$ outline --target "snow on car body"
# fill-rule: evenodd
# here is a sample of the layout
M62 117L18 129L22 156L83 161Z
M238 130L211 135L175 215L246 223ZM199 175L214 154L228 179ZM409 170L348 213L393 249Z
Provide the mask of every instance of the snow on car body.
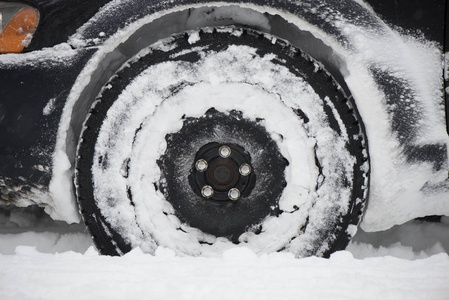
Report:
M357 217L347 221L345 212L335 217L344 219L344 231L352 236L365 200L369 200L360 226L367 231L383 230L414 218L430 215L449 215L448 144L443 73L444 59L444 9L432 26L426 27L417 21L405 25L414 30L422 30L434 41L404 31L400 33L383 22L367 4L359 1L306 1L302 2L268 1L219 2L197 1L159 1L150 3L123 0L106 3L99 11L91 5L85 5L91 19L64 27L62 36L72 35L65 40L47 41L39 27L27 53L0 55L0 63L4 92L2 134L5 138L1 179L2 203L22 206L37 204L44 207L53 218L73 222L79 221L78 207L72 179L88 169L75 171L75 164L81 165L77 145L82 145L86 118L90 119L90 111L116 81L113 73L123 74L128 66L138 65L140 59L156 51L169 52L179 46L179 36L172 43L169 37L184 32L188 39L187 48L201 42L201 33L227 32L235 37L248 28L262 34L274 44L300 49L313 64L315 73L326 69L340 92L347 96L349 115L342 117L343 106L337 103L324 104L345 132L353 121L361 132L355 136L346 136L342 141L362 148L356 153L357 163L341 157L342 162L359 168L345 178L352 190L351 204L340 203ZM83 175L77 180L78 198L85 221L94 214L96 220L88 226L92 232L112 237L137 218L132 213L136 204L123 203L132 217L120 219L100 208L101 213L88 212L79 187ZM151 253L154 244L172 245L175 241L157 239L156 227L163 227L159 236L169 235L162 225L172 222L175 232L180 223L196 223L192 220L180 222L175 212L175 221L153 225L144 221L136 222L133 236L148 233L149 239L125 237L125 245L146 247ZM283 220L284 226L294 224L295 232L270 251L293 247L290 241L303 239L307 246L306 225L322 196L311 196L302 225ZM302 184L305 194L311 195L320 190L312 184L320 178L295 184L308 162L314 162L313 156L305 160L300 171L287 168L285 172L286 188L283 197L301 194L300 190L288 189ZM250 104L238 106L238 96L227 95L237 99L232 106L222 107L222 112L229 112L233 107L255 122L262 112L249 113ZM292 143L283 150L283 140L277 142L283 156L293 164L302 158L292 158L290 154L300 147ZM186 116L198 118L209 108L220 106L209 103ZM46 12L51 5L37 1L45 29ZM271 81L250 83L266 91L275 88ZM273 104L271 114L262 118L267 120L281 115L282 108ZM217 240L204 234L200 244L213 244L215 250ZM386 1L372 1L371 5L383 12ZM189 95L210 95L211 89L197 87L201 91ZM155 148L153 162L162 156L165 149ZM179 130L168 127L160 129L164 136ZM309 127L304 134L318 141L322 135L311 134ZM444 1L434 1L436 6L423 13L429 13L438 7L444 7ZM318 248L312 253L324 255L330 247ZM208 252L187 247L187 253L195 254ZM129 147L134 148L133 133L119 138L130 138ZM303 124L315 108L311 107L306 116L300 115ZM268 133L273 136L283 129L268 129ZM155 196L149 199L157 199L161 192L155 184ZM153 184L160 180L161 175L153 173ZM278 217L262 220L272 223L283 218ZM397 7L406 11L420 8L406 8L404 3ZM210 84L232 83L232 78ZM161 206L168 196L162 189ZM125 182L119 193L127 195ZM249 71L250 76L262 77L255 71ZM198 77L195 86L207 79ZM308 106L303 100L297 110ZM263 238L257 245L265 243L271 238ZM94 203L101 207L102 200L95 199ZM133 89L146 93L140 85ZM284 88L280 98L288 98ZM155 215L151 209L142 214ZM332 152L328 150L321 154L325 157ZM208 72L206 78L211 78L215 75ZM316 216L317 223L324 210ZM164 137L156 142L165 144ZM127 162L126 154L119 159ZM156 80L154 74L147 83ZM96 240L99 249L104 244ZM139 73L127 76L138 78ZM283 72L277 70L272 77ZM121 96L114 95L118 102Z

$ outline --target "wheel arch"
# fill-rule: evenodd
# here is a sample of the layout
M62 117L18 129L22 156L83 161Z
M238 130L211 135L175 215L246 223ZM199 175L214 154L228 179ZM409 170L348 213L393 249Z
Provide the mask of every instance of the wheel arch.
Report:
M171 8L175 4L162 2L150 4L135 3L135 1L123 1L122 5L107 5L78 31L68 42L75 47L99 47L97 52L80 75L77 86L73 89L66 105L71 114L63 116L69 120L69 129L74 133L67 136L71 140L78 137L84 120L90 107L103 86L126 61L151 44L172 34L212 26L227 26L232 25L246 27L277 36L287 41L313 57L316 61L324 65L325 69L330 72L347 94L351 94L344 78L346 67L343 52L350 47L343 35L335 28L328 25L328 14L318 15L315 11L326 6L311 0L310 5L302 4L288 5L284 2L272 3L268 1L240 2L233 1L219 2L197 1L178 1L182 6ZM349 12L353 8L360 10L362 15L370 16L377 22L382 22L365 8L351 0L337 6ZM215 18L193 21L197 16L209 14L213 9ZM111 24L110 20L112 16L119 16L118 22ZM67 149L72 163L75 155ZM242 19L247 15L253 16L247 20ZM126 27L129 22L133 22L130 26ZM370 22L372 27L376 22Z

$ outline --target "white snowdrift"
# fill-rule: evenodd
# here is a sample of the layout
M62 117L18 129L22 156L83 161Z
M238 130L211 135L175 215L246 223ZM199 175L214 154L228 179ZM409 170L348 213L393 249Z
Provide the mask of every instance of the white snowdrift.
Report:
M84 255L72 252L54 255L38 253L33 247L18 247L14 256L0 255L0 298L9 300L30 299L141 299L296 299L300 298L315 299L369 299L420 300L425 299L446 300L449 292L449 258L447 254L440 254L424 259L412 261L390 257L373 258L362 260L354 259L352 253L345 251L337 252L329 260L313 257L298 260L287 254L277 253L259 256L244 248L229 250L224 253L222 257L210 258L177 257L172 250L159 248L155 256L145 255L138 248L121 258L100 256L91 248Z
M68 300L89 299L234 299L297 299L303 297L310 299L363 299L420 300L425 299L446 300L449 293L449 221L446 217L441 224L415 221L378 233L366 233L359 231L347 249L336 253L329 259L315 258L295 259L291 254L279 253L257 255L247 248L238 248L226 251L218 257L210 258L179 257L171 250L159 247L155 256L144 254L138 248L123 257L99 256L93 247L89 236L80 225L77 232L72 226L54 226L50 221L36 220L32 223L18 216L2 225L3 232L9 227L9 233L0 233L0 300L64 299ZM34 226L43 232L12 233L19 226Z

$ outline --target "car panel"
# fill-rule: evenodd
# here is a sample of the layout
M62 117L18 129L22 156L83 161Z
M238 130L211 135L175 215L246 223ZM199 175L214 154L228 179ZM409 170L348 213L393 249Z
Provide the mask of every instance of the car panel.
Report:
M0 147L0 172L2 178L0 185L3 200L9 203L24 199L30 199L21 203L32 203L33 195L30 190L35 187L42 191L48 191L51 175L52 157L56 139L57 130L64 103L76 78L93 51L80 50L76 51L67 46L45 51L39 51L17 55L5 55L0 58L0 94L3 95L0 105L0 129L2 140Z

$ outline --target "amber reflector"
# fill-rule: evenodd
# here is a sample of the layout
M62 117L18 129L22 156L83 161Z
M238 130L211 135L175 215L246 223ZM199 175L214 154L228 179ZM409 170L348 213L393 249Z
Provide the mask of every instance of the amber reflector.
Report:
M18 53L22 52L24 48L28 45L36 28L38 22L39 16L38 12L36 9L29 7L24 7L11 19L0 34L0 54L9 53Z

